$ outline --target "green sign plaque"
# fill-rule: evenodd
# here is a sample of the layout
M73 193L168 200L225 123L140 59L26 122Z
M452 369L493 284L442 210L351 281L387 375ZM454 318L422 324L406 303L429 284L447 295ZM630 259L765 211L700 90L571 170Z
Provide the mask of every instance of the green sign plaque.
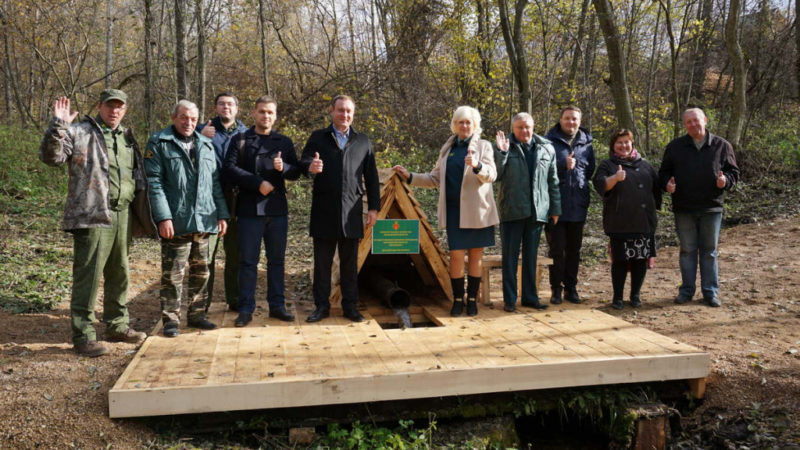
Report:
M381 219L377 221L372 230L372 254L419 254L419 220L397 219Z

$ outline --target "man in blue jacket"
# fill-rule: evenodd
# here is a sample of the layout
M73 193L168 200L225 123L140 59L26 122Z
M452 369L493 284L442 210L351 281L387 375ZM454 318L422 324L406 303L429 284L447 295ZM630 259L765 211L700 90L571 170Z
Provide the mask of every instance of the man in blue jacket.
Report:
M157 223L162 246L162 273L160 294L164 337L174 337L178 335L183 278L186 265L190 266L188 288L189 304L187 316L189 326L207 330L213 329L217 326L206 319L206 292L209 275L208 263L210 234L225 234L229 215L219 179L220 171L214 156L214 150L210 140L195 131L199 111L195 104L186 100L180 100L176 105L171 116L173 125L153 134L148 141L145 157L145 166L150 187L150 197L153 219Z
M263 240L267 259L267 299L269 306L269 317L289 322L296 318L285 309L285 269L284 265L288 230L288 209L285 180L296 180L302 174L293 142L287 137L272 130L277 116L277 103L272 97L262 96L257 99L253 111L254 127L235 137L225 160L225 173L229 181L239 187L236 215L240 229L239 241L240 247L238 316L233 324L238 327L246 326L251 321L255 306L255 294L261 246Z
M711 307L720 307L718 272L718 241L722 218L724 192L734 187L740 177L731 143L706 131L707 118L700 108L690 108L683 113L683 122L687 134L672 141L667 145L659 172L659 181L664 189L671 194L676 228L680 244L679 263L682 281L675 303L682 304L689 302L695 294L698 262L700 267L701 289L704 300Z
M562 213L557 223L547 224L545 231L553 262L550 268L551 303L559 305L562 301L562 291L565 299L573 303L582 303L576 288L584 226L590 201L590 183L596 164L591 135L588 130L580 127L582 114L578 107L570 105L562 109L558 123L547 132L546 136L552 143L556 154Z
M238 99L232 92L224 92L217 95L215 99L215 108L217 116L206 123L197 126L197 130L204 136L208 137L212 142L218 167L222 172L225 156L230 144L236 136L247 131L247 127L237 118L238 110ZM238 238L238 224L235 215L235 211L230 211L232 215L223 242L225 253L224 281L225 297L229 309L237 311L237 300L239 291L238 282L239 253ZM206 305L208 306L212 300L215 275L215 259L219 246L219 235L211 235L209 242L209 269L210 273L208 283ZM226 188L226 180L223 176L221 180L224 191ZM232 205L227 205L230 210Z

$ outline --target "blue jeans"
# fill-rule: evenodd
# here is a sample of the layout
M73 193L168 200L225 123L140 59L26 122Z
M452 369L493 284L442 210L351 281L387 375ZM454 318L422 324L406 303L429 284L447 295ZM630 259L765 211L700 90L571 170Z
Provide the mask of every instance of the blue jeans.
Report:
M544 223L538 222L532 217L513 221L500 222L500 233L502 244L502 265L503 295L505 304L511 306L515 305L517 298L517 268L521 244L522 248L522 301L526 303L534 303L539 302L536 283L537 256L538 248Z
M680 251L679 262L682 280L679 290L679 295L691 298L695 295L698 260L700 265L701 287L702 294L705 299L710 299L718 296L719 287L718 276L718 242L722 218L722 212L701 212L699 213L674 213L675 223L680 243Z
M252 313L255 309L255 294L260 253L262 239L264 243L267 262L267 300L270 310L285 309L285 270L284 266L288 227L288 216L238 217L240 258L238 279L239 288L238 311L244 313Z

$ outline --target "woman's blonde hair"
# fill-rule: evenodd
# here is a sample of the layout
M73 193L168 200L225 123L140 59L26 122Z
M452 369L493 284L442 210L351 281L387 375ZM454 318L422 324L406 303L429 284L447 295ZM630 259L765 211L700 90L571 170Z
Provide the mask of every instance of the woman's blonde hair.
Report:
M474 127L474 134L479 135L481 134L482 130L480 126L481 122L481 117L478 110L469 106L460 106L454 111L451 123L451 131L455 134L457 134L457 129L456 125L458 121L467 118L471 121Z

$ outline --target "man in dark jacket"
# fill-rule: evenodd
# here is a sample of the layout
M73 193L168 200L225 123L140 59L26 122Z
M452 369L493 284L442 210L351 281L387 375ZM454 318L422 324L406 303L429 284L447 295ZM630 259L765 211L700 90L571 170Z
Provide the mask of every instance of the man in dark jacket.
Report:
M522 294L521 305L543 310L548 306L540 303L536 283L537 255L542 229L549 219L556 225L562 210L554 149L549 141L533 133L534 120L528 113L522 112L512 117L512 135L509 141L501 130L497 134L494 160L497 168L497 181L501 183L498 192L498 204L502 245L502 263L504 311L514 312L517 298L517 269L520 246L522 247Z
M188 292L189 302L187 320L189 326L207 330L213 329L217 326L206 319L206 292L208 279L209 235L218 233L224 236L229 216L219 179L219 170L210 140L195 131L198 114L197 105L186 100L179 100L171 115L173 125L151 135L145 155L145 165L150 186L150 197L153 217L161 237L162 271L160 295L164 337L178 337L183 280L187 263L189 275Z
M683 113L683 123L688 135L674 139L666 148L659 172L659 182L664 189L671 194L677 234L680 242L680 255L679 259L682 281L675 303L682 304L691 300L695 293L698 259L700 267L702 295L708 306L720 307L718 273L718 242L722 217L724 192L733 188L739 179L739 171L731 144L721 137L712 134L706 130L707 117L700 108L690 108Z
M570 105L562 109L558 123L547 132L546 136L552 143L556 154L562 213L557 223L546 225L545 232L553 262L550 268L551 303L559 305L562 301L562 289L565 299L573 303L582 303L577 291L578 276L583 230L590 201L590 181L595 168L595 155L592 143L593 138L588 131L580 127L582 114L578 107Z
M232 92L224 92L217 95L215 99L215 108L217 116L206 123L197 126L197 130L203 135L211 139L219 169L222 171L225 156L230 144L236 136L247 131L247 127L237 118L238 110L238 99ZM229 221L227 230L222 240L225 251L224 286L226 302L230 310L237 310L239 249L238 242L238 224L235 215L235 211L230 211L232 216ZM209 241L209 276L206 305L209 305L212 300L215 275L215 259L219 246L219 235L211 235ZM222 176L221 180L224 189L227 181ZM231 205L227 205L230 210Z
M301 165L304 173L313 178L313 188L310 227L310 232L314 245L314 273L313 292L316 310L307 318L307 322L317 322L329 316L330 307L331 269L334 253L339 248L340 282L342 293L342 307L344 316L357 323L364 319L356 308L358 300L357 269L359 239L363 237L363 183L366 188L368 208L367 227L374 225L380 205L380 190L374 152L368 136L357 132L351 127L355 106L353 98L340 94L331 101L330 112L333 121L330 127L314 131L307 141L301 157Z
M254 127L235 137L225 160L225 173L229 182L239 186L236 214L240 230L239 241L240 250L238 316L233 324L238 327L246 326L251 320L255 307L255 293L261 244L263 239L267 258L267 299L269 306L269 316L284 321L294 321L294 316L286 311L284 291L284 265L288 228L288 209L285 180L296 180L301 173L293 142L287 137L272 130L277 114L277 102L267 95L257 98L253 111Z
M66 163L69 167L68 193L63 220L63 229L72 233L74 240L73 281L70 307L73 345L76 353L94 358L107 353L108 349L96 340L96 332L93 326L95 304L100 277L104 277L104 314L107 340L140 343L146 338L145 333L135 331L129 327L127 296L129 279L128 252L130 233L129 222L135 229L145 227L146 234L155 234L155 228L150 217L146 182L139 148L131 131L120 124L126 112L127 95L120 90L108 89L101 92L97 116L72 124L78 112L70 112L70 99L61 96L54 104L53 117L41 143L39 157L46 164L56 166ZM129 221L130 212L135 216Z

